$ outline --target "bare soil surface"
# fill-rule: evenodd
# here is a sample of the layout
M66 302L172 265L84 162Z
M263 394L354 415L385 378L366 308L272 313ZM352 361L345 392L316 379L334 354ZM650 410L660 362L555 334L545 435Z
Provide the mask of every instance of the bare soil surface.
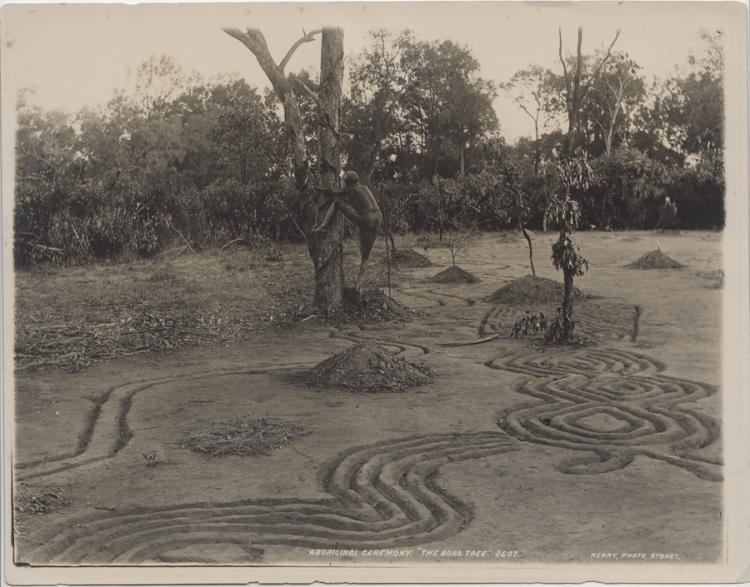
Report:
M24 496L14 515L16 562L37 565L101 564L316 564L450 561L492 563L590 561L593 553L625 553L635 560L693 562L716 561L722 554L722 522L720 366L721 289L706 286L706 275L721 268L721 233L692 232L666 237L651 233L577 233L576 237L591 269L574 284L593 297L575 302L578 330L596 343L585 347L542 347L537 341L511 339L510 328L525 310L544 311L548 302L500 303L485 301L494 291L528 274L528 249L524 240L490 233L473 240L460 257L460 265L482 279L476 285L427 283L435 267L398 271L391 283L394 300L414 312L406 319L329 324L300 316L284 321L309 302L311 268L302 246L285 246L281 261L270 261L245 251L17 274L18 371L16 376L15 495ZM294 376L357 344L382 346L394 357L430 367L433 381L398 393L346 393L330 384L312 388ZM227 455L219 458L192 451L183 441L204 424L282 417L303 427L305 433L261 456ZM632 271L622 266L656 246L657 236L665 253L687 265L683 270ZM534 240L538 277L562 281L547 258L555 235L539 233ZM449 250L429 249L430 261L440 268L451 265ZM356 242L346 241L348 276L354 275ZM474 346L441 346L490 334L498 337ZM641 306L640 335L632 343L633 305ZM368 284L385 286L379 263ZM86 359L72 373L70 351ZM141 311L162 318L163 322L135 318Z

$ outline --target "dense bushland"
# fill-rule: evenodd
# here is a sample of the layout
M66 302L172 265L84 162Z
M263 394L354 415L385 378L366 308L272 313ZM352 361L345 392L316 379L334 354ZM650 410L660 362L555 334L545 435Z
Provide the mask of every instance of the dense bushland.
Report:
M132 89L118 91L108 104L74 113L41 110L27 92L19 95L15 207L15 261L20 266L42 261L77 263L126 255L151 256L177 241L193 250L235 242L304 239L288 144L276 97L229 77L206 80L187 74L169 57L153 57L136 70ZM370 46L348 62L349 83L342 108L341 144L347 167L355 169L380 199L390 231L433 231L439 234L458 229L542 228L551 195L559 191L558 163L570 146L570 134L559 131L569 113L563 74L532 65L501 85L480 77L480 68L469 49L448 41L420 42L408 32L375 31ZM581 213L580 226L619 229L653 228L666 195L677 203L680 228L723 228L724 221L723 114L723 62L716 38L705 35L706 50L671 78L646 81L639 66L623 53L584 55L576 65L590 88L576 115L577 150L585 153L591 167L591 181L576 193ZM510 93L519 105L518 114L532 120L535 136L506 144L492 103L499 91ZM314 76L304 71L293 77L305 122L307 147L313 162L317 150Z

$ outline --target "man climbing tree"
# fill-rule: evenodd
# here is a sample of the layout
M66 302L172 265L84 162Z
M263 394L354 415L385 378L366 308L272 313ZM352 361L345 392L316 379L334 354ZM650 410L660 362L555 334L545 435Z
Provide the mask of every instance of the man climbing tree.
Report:
M359 235L361 259L360 268L356 285L356 291L359 295L364 277L368 260L383 221L383 217L377 202L368 187L360 184L357 173L353 171L347 171L344 177L345 189L340 191L334 190L321 190L329 197L330 205L324 219L314 228L313 232L324 232L327 226L338 209L342 211L345 217L357 226Z
M299 105L285 68L294 53L302 44L314 41L317 34L321 34L321 58L320 93L315 98L318 104L319 134L319 182L322 190L330 190L336 187L340 173L340 108L344 61L343 46L343 30L336 28L327 28L306 32L292 46L278 65L271 55L265 38L259 29L249 29L245 32L227 27L224 32L243 43L253 53L283 106L285 127L289 135L293 159L298 202L303 218L303 230L315 271L315 286L314 303L325 314L342 304L344 281L343 274L342 217L337 208L326 225L326 230L313 233L309 231L317 222L319 214L327 209L328 200L309 188L310 161L306 151L302 118Z

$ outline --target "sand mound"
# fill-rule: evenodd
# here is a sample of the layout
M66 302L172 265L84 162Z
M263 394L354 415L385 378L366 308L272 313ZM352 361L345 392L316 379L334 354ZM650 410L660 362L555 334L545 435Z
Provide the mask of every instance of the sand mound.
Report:
M429 267L433 265L429 258L422 254L412 249L405 249L392 252L389 260L393 266L408 268L420 268ZM382 263L387 262L384 254L382 257Z
M343 388L353 392L388 392L399 391L412 386L428 383L433 379L429 369L423 366L410 363L392 353L383 346L369 343L356 345L323 361L309 371L305 379L308 384L318 387L322 386Z
M634 262L627 265L624 267L639 269L659 269L682 268L684 265L674 260L663 253L662 251L658 249L647 253Z
M477 277L459 267L454 265L440 272L427 281L438 283L476 283L480 281Z
M562 300L564 287L562 283L550 279L528 275L521 278L514 280L505 285L486 298L488 302L508 304L533 303L560 303ZM574 298L584 297L583 293L578 289L574 287Z

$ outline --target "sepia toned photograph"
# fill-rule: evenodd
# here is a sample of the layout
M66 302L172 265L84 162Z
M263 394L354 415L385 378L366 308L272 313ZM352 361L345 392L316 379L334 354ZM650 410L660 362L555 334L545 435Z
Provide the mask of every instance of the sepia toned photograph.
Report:
M715 578L737 561L739 516L733 504L748 464L731 424L747 416L745 343L747 330L747 7L736 2L567 3L370 3L5 5L0 11L4 262L5 547L14 571L75 583L73 570L129 571L138 583L152 571L238 572L256 581L263 569L292 569L309 582L337 569L414 569L440 581L481 569L514 572L517 580L540 580L539 569L582 569L582 579L603 579L608 568L675 578L685 564Z

